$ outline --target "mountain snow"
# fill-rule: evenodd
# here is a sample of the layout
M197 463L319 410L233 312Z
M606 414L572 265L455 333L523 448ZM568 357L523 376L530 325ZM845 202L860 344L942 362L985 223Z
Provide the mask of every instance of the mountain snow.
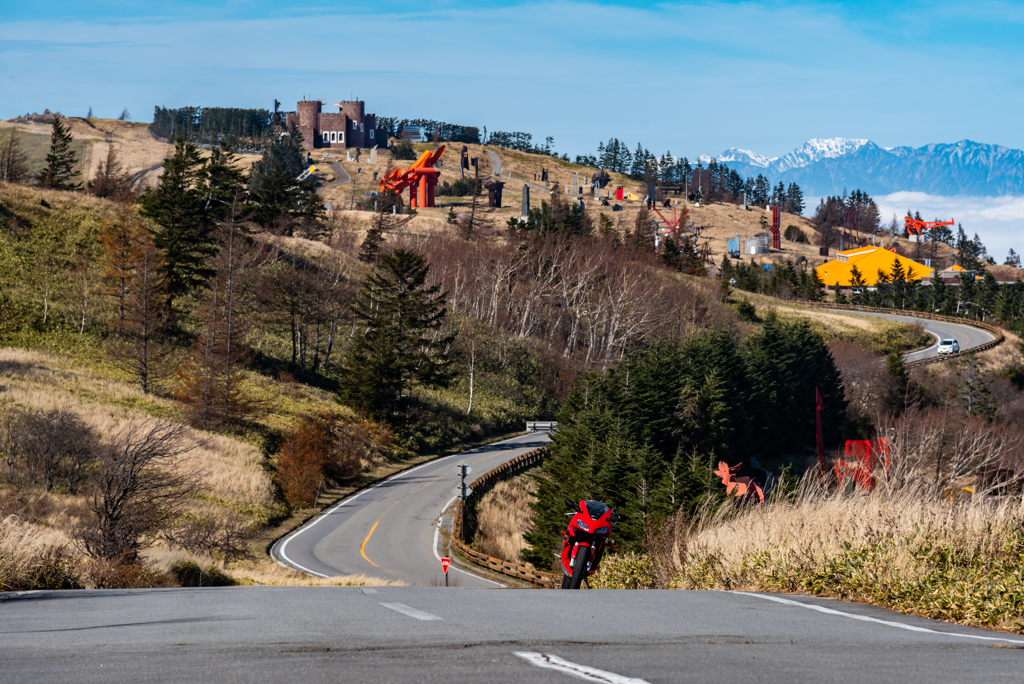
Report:
M797 168L803 168L823 159L830 159L839 157L855 152L870 141L863 139L856 139L838 138L822 139L814 138L777 160L772 166L772 170L777 173Z
M767 167L778 158L768 158L750 151L734 147L727 150L717 157L718 162L739 162L758 167Z
M922 192L940 196L989 196L1024 195L1024 151L966 140L950 144L932 144L917 148L905 146L884 149L865 139L832 138L810 140L783 157L770 159L746 150L730 148L717 157L718 161L747 177L763 174L773 183L797 183L807 196L822 196L856 188L879 195L901 192ZM710 158L701 156L706 165Z

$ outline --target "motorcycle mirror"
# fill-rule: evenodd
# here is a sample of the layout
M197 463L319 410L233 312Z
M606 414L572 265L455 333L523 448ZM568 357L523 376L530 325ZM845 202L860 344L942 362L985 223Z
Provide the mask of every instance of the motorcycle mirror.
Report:
M564 501L567 506L574 509L578 507L578 504L566 498Z

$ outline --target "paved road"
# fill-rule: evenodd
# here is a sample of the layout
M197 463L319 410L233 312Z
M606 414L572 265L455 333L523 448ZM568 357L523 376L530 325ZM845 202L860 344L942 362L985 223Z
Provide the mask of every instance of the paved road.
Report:
M932 345L925 349L906 354L904 358L908 361L912 361L936 356L938 341L942 339L956 339L959 343L962 351L975 347L995 339L994 335L984 330L966 325L913 317L912 315L894 315L846 310L842 310L843 315L857 315L879 317L894 321L906 323L919 323L935 338Z
M210 589L76 591L32 594L0 600L0 682L215 682L219 684L302 682L434 682L441 683L602 681L658 684L672 682L787 684L798 682L899 682L903 684L955 682L1021 682L1023 637L958 627L855 604L808 598L698 591L490 591L420 587L367 589L246 587Z
M513 458L547 443L550 439L545 432L522 436L437 460L398 475L343 501L275 545L271 553L276 559L301 570L322 576L364 574L393 579L416 585L444 584L438 554L437 523L439 516L454 500L453 489L460 481L453 471L454 465L465 459L474 469L468 481ZM501 585L460 570L457 581L464 587L496 587Z
M351 178L347 171L339 164L335 162L327 162L327 164L334 172L336 176L336 180L330 183L318 187L318 190L326 189L340 184L344 184L350 182Z

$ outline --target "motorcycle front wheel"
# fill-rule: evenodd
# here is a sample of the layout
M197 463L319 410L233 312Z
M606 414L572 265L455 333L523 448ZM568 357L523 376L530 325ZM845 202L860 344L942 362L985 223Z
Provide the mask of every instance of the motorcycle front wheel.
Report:
M576 557L574 563L572 576L570 580L569 589L580 589L583 580L586 576L587 572L587 560L590 549L582 545L577 551Z
M571 577L567 575L566 576L563 570L561 585L561 589L569 589L571 584Z

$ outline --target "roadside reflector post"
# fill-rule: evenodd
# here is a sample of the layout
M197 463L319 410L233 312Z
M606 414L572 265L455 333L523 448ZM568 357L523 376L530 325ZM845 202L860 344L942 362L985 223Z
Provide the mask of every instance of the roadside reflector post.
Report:
M445 579L445 586L448 587L448 571L450 564L450 557L442 557L441 560L442 568L444 573Z
M465 481L466 476L472 472L472 468L466 463L459 463L453 468L453 472L460 477L460 484L454 491L455 494L461 498L464 503L466 498L471 492L471 488L467 487Z

